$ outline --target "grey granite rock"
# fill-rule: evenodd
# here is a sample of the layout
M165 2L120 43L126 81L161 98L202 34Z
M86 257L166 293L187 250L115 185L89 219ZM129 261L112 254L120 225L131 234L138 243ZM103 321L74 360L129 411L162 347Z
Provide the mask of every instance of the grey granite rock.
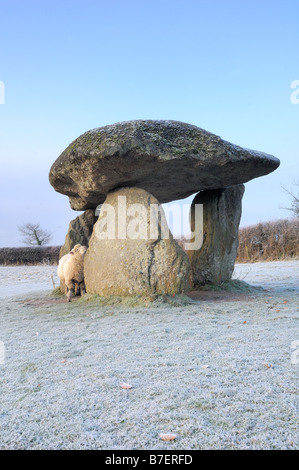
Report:
M93 229L93 227L97 219L95 215L94 210L86 210L85 212L70 222L64 245L61 247L59 257L60 258L71 251L73 247L77 244L88 246L89 242Z
M184 198L202 190L211 190L247 182L252 179L273 172L279 165L279 160L273 156L260 152L243 148L228 142L215 135L193 125L175 121L158 121L139 120L118 123L91 130L78 137L60 156L53 164L49 176L50 182L56 191L69 196L71 207L75 210L94 208L105 200L108 192L120 187L137 187L148 191L156 197L160 203L164 203Z
M242 209L242 199L245 189L244 185L236 185L225 189L217 190L209 190L203 191L197 194L194 199L191 206L191 231L195 232L194 221L194 209L196 204L202 204L203 212L203 243L201 248L197 250L188 251L191 266L193 287L211 283L216 285L231 279L237 254L238 246L238 232Z
M174 239L169 231L169 238L164 237L160 218L151 218L151 207L159 207L163 211L158 202L150 193L138 188L123 188L109 193L94 228L84 260L84 277L87 292L107 296L131 296L140 295L147 296L182 293L189 290L190 282L190 263L187 255ZM124 213L119 209L119 198L125 198L125 204L128 211ZM157 220L156 233L150 228L155 226L150 221Z

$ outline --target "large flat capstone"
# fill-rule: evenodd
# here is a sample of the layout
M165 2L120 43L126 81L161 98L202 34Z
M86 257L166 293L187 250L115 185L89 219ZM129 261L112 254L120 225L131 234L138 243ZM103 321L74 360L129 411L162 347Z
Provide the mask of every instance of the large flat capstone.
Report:
M105 201L107 194L111 191L121 187L137 187L148 191L162 203L185 198L201 190L211 190L248 182L249 180L271 173L281 164L278 159L268 154L243 148L226 141L196 126L176 121L163 121L138 120L113 124L88 131L71 143L52 165L49 176L50 182L56 191L69 196L71 207L75 210L93 209Z

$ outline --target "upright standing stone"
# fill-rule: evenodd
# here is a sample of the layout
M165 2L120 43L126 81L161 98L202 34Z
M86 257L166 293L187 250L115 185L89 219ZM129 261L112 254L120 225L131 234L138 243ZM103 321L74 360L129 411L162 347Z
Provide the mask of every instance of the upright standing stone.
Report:
M60 258L71 251L73 247L77 244L88 246L91 235L93 230L93 227L97 219L95 215L95 211L91 209L86 211L80 215L70 222L68 232L66 236L64 245L61 247L59 257Z
M199 192L195 197L191 206L191 229L194 233L194 212L196 204L203 204L203 243L201 249L194 251L188 251L188 255L190 260L193 282L193 286L197 286L204 285L208 283L218 284L231 279L238 248L238 232L242 208L242 199L245 188L243 184L217 190L207 190Z
M164 212L156 198L146 191L138 188L122 188L109 193L94 228L84 260L84 275L87 292L105 296L112 295L120 296L174 294L185 292L189 290L190 282L190 263L187 255L174 239L167 226L169 238L165 238L166 231L165 223L155 216L157 208L161 211L163 219L166 223ZM157 226L154 221L158 221Z

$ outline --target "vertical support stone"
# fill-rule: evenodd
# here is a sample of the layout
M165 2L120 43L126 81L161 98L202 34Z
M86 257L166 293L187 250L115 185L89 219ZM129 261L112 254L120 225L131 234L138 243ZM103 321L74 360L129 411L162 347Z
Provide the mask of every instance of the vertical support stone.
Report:
M242 209L242 199L245 189L244 185L242 184L216 190L205 190L198 193L193 200L190 213L191 225L191 229L194 233L194 212L196 204L203 204L203 242L202 247L198 250L187 252L190 260L193 281L192 282L194 287L207 284L207 283L218 284L231 279L237 254L238 246L238 232Z
M190 263L187 255L174 239L168 228L163 209L156 198L143 189L127 187L110 192L107 197L93 231L84 260L84 275L87 292L107 296L138 296L174 294L188 292L190 285Z
M97 219L95 215L95 211L90 208L70 222L64 245L60 248L59 258L70 252L76 244L80 244L85 246L89 246L89 242L93 229L93 227Z

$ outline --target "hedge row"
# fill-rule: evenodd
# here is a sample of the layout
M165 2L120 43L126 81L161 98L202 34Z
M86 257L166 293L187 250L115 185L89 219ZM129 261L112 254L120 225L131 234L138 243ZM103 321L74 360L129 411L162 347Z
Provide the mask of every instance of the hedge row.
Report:
M284 219L271 222L259 223L255 225L239 229L239 247L236 262L243 263L249 262L282 260L294 258L299 258L299 217L292 219ZM184 244L189 241L186 238L176 239L180 246L184 249Z
M239 245L237 261L242 263L247 262L275 260L299 257L299 218L294 219L285 219L272 222L259 223L253 226L246 227L239 230ZM54 247L42 247L0 248L0 265L25 265L48 264L58 264L60 247L59 245ZM184 239L176 240L183 246Z
M7 248L0 248L0 265L27 265L50 264L54 265L58 264L59 256L60 246L49 247L47 246L43 247L38 246L34 247L29 247Z
M299 257L299 218L294 219L284 219L271 222L260 223L255 225L239 229L239 244L237 261L242 263L247 262L263 261L280 260Z

